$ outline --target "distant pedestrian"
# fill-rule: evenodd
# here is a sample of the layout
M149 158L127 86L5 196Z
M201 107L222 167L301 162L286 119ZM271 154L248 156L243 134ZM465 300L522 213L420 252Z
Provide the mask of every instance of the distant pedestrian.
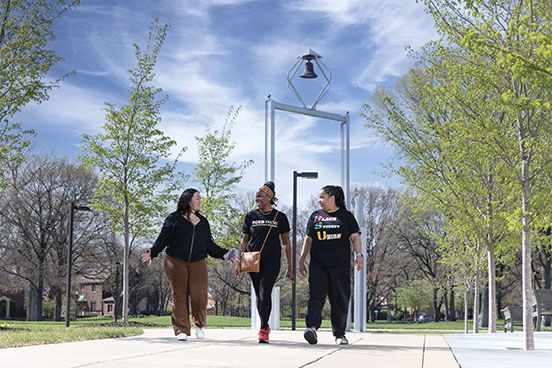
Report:
M186 341L190 333L191 328L188 304L188 299L191 299L191 306L192 318L195 329L195 334L198 339L203 339L208 301L208 272L205 257L209 256L222 259L229 251L215 244L212 237L209 222L200 212L201 201L200 194L196 189L189 188L182 193L178 201L177 210L169 215L165 220L161 231L153 246L146 253L141 255L142 262L151 262L165 247L167 255L165 260L164 269L172 290L172 323L175 335L179 341Z
M354 247L354 260L359 270L363 268L362 251L359 226L352 213L346 209L343 189L339 186L326 185L319 192L318 203L321 209L312 213L307 224L307 232L299 261L299 271L303 276L307 276L305 261L310 252L310 260L308 273L309 289L309 296L306 323L307 328L304 332L304 338L311 344L316 344L318 340L316 331L320 328L322 319L321 315L327 296L330 302L332 331L337 344L344 345L349 344L345 334L351 289L351 242Z
M247 213L244 219L242 230L243 235L240 248L240 254L246 251L260 251L265 242L261 255L260 269L258 273L249 272L250 277L253 284L256 296L256 303L261 322L258 338L258 343L269 343L270 327L268 323L272 307L271 293L280 272L282 245L288 265L285 275L288 279L293 278L291 267L291 251L289 235L290 225L286 215L273 208L276 203L274 183L269 181L259 188L254 199L258 208ZM236 275L241 271L239 262L236 266Z

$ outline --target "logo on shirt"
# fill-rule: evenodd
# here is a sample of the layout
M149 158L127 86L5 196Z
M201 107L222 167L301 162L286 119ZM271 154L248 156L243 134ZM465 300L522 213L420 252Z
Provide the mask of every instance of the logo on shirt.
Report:
M315 216L314 221L312 222L316 223L322 221L337 221L337 217L331 217Z
M318 240L332 240L341 239L342 234L341 233L333 234L327 234L327 232L325 231L317 231L317 236Z
M271 225L273 221L271 220L266 220L260 219L262 220L253 220L252 223L252 227L263 226L269 226ZM271 226L277 228L278 226L278 221L274 221L274 224Z

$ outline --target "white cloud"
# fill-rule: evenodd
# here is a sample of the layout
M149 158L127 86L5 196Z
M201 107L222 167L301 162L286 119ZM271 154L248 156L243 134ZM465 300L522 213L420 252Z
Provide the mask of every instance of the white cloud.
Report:
M411 63L406 57L405 47L410 46L417 50L430 40L438 38L434 27L432 18L424 12L423 3L417 3L413 0L343 0L339 1L327 0L303 0L292 2L288 7L296 8L305 12L315 12L321 14L340 28L351 26L365 26L366 30L360 38L365 38L358 46L365 54L364 59L357 59L360 63L362 70L354 81L356 85L367 90L373 90L375 86L383 83L390 77L402 75Z
M108 97L95 91L77 86L67 81L63 81L58 89L53 89L50 93L50 99L40 104L31 104L26 106L20 116L30 126L38 127L43 126L58 126L72 130L77 133L95 133L99 132L105 118L104 103Z

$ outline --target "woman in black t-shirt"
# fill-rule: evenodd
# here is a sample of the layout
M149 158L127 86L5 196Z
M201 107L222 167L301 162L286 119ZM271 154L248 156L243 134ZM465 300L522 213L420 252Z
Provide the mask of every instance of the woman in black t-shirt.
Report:
M280 271L281 257L281 249L283 245L286 258L288 265L285 276L292 279L291 260L291 252L289 236L290 226L286 215L273 208L277 199L275 198L274 183L268 181L256 193L255 199L258 209L248 212L245 217L242 230L243 235L240 247L240 254L245 251L260 251L266 237L266 242L261 254L260 269L258 273L249 272L255 291L257 308L261 321L261 326L258 336L259 343L268 343L270 330L268 323L272 307L271 298L272 290ZM239 262L236 267L236 275L240 272ZM267 239L267 233L271 230Z
M355 263L360 271L363 267L362 250L358 223L351 212L347 211L345 206L343 189L339 186L327 186L322 188L319 194L318 204L322 209L312 213L307 224L307 232L299 262L299 271L304 276L308 276L305 264L306 257L310 254L309 273L308 271L309 291L308 310L306 320L307 328L304 333L305 339L311 344L317 344L317 336L316 331L321 325L321 314L327 296L330 301L332 330L336 343L342 345L348 344L345 333L349 302L351 291L350 279L351 263L351 241L355 250Z

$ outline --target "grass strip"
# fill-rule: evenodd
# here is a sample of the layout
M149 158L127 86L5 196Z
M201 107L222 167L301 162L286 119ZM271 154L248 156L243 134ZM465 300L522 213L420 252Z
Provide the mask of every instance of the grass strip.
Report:
M88 327L72 326L68 328L54 325L50 326L39 325L34 326L27 322L24 327L18 324L12 328L0 330L0 348L5 348L44 344L101 339L122 337L139 335L143 333L143 329L135 327Z

